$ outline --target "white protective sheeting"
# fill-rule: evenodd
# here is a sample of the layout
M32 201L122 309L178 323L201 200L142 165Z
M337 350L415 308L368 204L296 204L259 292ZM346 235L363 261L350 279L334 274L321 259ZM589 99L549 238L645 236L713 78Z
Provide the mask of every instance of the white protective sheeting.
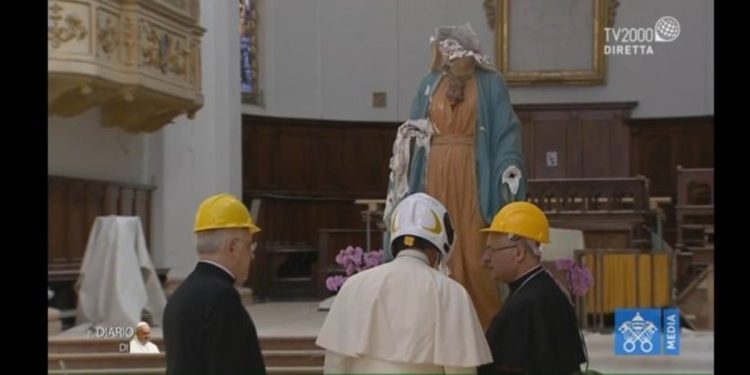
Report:
M77 324L88 322L97 326L112 327L134 327L141 319L141 313L144 308L152 315L154 325L161 325L166 299L148 252L139 217L109 216L97 218L90 233L77 285L79 289L77 312Z

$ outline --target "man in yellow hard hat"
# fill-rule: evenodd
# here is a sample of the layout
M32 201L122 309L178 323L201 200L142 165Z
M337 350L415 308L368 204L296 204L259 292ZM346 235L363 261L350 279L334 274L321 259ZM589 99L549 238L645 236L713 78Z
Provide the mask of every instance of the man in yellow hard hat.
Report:
M493 358L493 363L480 367L478 374L571 374L580 371L580 364L586 361L583 343L572 304L550 273L545 270L541 264L542 244L549 242L549 223L543 212L533 204L526 202L513 202L504 206L494 217L489 228L481 230L488 233L482 261L489 270L494 280L508 284L510 288L510 297L492 320L486 334Z
M195 219L194 230L199 261L194 270L174 292L165 307L163 329L167 364L167 374L265 374L265 367L255 327L234 286L243 283L247 278L250 264L253 259L256 245L253 236L261 230L255 224L246 206L235 197L227 194L218 194L205 199L198 208Z

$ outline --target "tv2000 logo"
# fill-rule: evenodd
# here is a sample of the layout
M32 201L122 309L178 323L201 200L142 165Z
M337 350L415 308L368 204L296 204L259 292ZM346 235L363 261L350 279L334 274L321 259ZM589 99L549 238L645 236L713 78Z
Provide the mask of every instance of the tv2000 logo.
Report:
M659 19L653 27L622 27L618 28L604 27L606 42L603 52L607 55L654 55L652 43L657 42L673 42L678 38L681 32L681 27L679 22L675 17L665 16Z

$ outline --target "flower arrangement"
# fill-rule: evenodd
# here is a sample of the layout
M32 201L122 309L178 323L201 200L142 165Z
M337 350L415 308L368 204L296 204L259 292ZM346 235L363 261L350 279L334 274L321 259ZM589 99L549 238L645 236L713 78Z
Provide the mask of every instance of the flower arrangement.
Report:
M349 246L339 252L335 259L336 263L344 269L346 276L342 275L337 275L329 276L326 280L326 286L329 291L333 292L337 292L348 278L357 273L377 266L385 262L385 253L383 249L366 252L360 247L355 247Z
M558 259L555 263L557 269L565 271L567 275L569 291L571 295L580 297L585 295L593 284L593 278L589 269L584 265L580 265L571 259Z

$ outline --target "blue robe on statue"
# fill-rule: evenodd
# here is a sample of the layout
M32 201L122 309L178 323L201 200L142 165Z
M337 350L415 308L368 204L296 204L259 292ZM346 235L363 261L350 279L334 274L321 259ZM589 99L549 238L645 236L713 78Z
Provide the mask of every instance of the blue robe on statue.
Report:
M496 71L477 67L475 73L477 92L477 101L475 142L477 183L480 214L486 223L490 223L495 214L507 203L526 199L528 173L526 171L521 142L522 131L520 123L512 108L506 83ZM426 75L421 81L411 107L409 116L411 120L424 119L428 117L429 105L433 92L437 86L443 73L438 70ZM424 192L426 152L424 148L413 147L408 172L408 195L417 192ZM513 197L507 185L503 185L502 180L503 172L512 165L522 172L517 194ZM386 234L384 244L389 259L392 258L389 245L390 239Z

